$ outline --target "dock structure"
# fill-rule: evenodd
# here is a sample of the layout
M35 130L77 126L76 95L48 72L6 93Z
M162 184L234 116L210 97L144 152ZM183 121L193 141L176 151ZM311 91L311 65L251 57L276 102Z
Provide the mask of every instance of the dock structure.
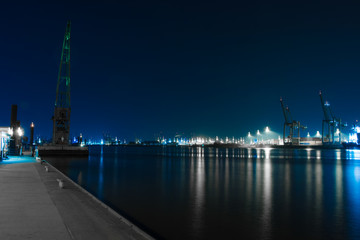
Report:
M86 157L90 154L89 153L88 147L75 146L57 145L52 145L48 146L38 146L38 152L39 156L43 157L46 156L82 156Z
M284 145L300 145L301 136L300 135L300 129L306 129L306 127L301 125L299 121L293 120L293 119L288 106L285 107L284 103L282 98L280 98L280 101L284 117L283 132L283 141ZM287 127L289 129L288 132L288 136L286 136L286 132Z
M0 189L1 193L0 204L0 239L57 239L61 240L86 239L152 239L152 238L125 219L113 212L98 201L95 200L70 181L65 178L61 173L48 164L46 171L44 164L37 163L34 158L27 156L19 156L17 157L11 157L0 164ZM62 188L59 187L59 181L63 184Z
M322 123L322 143L325 144L341 144L342 140L341 142L342 129L346 127L347 126L346 124L342 122L341 118L336 117L333 112L331 108L329 103L326 101L324 101L322 92L320 89L319 93L321 104L323 111L324 117ZM337 141L336 139L336 134L338 137Z
M84 146L72 146L69 141L70 131L71 98L70 91L70 41L71 37L70 33L71 29L71 23L69 20L67 24L63 42L62 50L57 83L56 94L55 106L54 110L54 114L52 118L53 122L53 130L52 143L38 147L40 157L41 156L58 155L79 156L86 156L89 154L88 147Z

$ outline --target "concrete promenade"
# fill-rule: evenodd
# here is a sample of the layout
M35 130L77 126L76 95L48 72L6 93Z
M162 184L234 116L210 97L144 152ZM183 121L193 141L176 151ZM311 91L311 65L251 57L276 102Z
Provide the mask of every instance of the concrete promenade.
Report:
M82 239L149 239L149 237L130 223L113 213L69 181L60 173L50 166L48 172L45 171L45 167L34 160L34 158L24 156L0 162L0 239ZM59 188L57 179L64 179L64 189Z

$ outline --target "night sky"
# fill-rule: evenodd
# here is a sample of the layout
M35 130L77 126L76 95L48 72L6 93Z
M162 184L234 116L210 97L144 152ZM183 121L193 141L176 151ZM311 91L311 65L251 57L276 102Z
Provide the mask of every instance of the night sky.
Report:
M307 126L313 136L316 130L321 130L322 111L318 94L321 89L336 115L351 124L360 117L359 95L360 79L360 2L326 1L308 4L303 1L290 1L271 4L267 1L132 1L127 3L94 1L75 2L67 1L58 1L51 3L18 2L2 4L0 12L1 38L0 72L1 84L1 109L0 126L9 126L11 104L18 104L18 117L28 136L30 122L35 122L35 136L51 137L57 77L63 38L68 18L72 21L71 42L71 135L83 134L85 138L100 138L105 133L131 140L137 137L151 139L159 135L172 138L177 132L184 135L225 136L241 137L267 126L281 133L284 120L279 101L283 97L295 119Z

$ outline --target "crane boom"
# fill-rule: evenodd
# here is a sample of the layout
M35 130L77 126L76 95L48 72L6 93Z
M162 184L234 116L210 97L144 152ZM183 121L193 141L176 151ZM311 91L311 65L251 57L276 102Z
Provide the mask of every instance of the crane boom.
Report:
M320 90L319 94L323 111L324 115L324 118L322 122L322 143L333 144L340 144L342 140L341 137L341 130L342 128L347 126L347 124L342 123L342 122L340 118L336 118L332 111L332 110L329 103L324 101L322 94ZM338 140L334 139L337 138Z
M293 120L289 107L285 106L282 98L280 98L280 101L285 121L284 120L283 135L283 143L286 144L300 144L301 137L300 136L300 129L306 129L307 127L302 126L299 121ZM286 136L287 131L289 135L287 136ZM288 131L285 130L289 129L288 130Z
M324 115L324 120L327 121L331 121L335 118L331 110L330 104L326 102L324 102L321 90L320 90L319 94L320 98L323 111Z
M70 115L71 111L70 100L70 36L71 22L68 20L67 24L63 42L61 57L58 76L56 91L56 97L54 114L53 118L53 144L58 145L69 145L70 121Z
M284 106L283 100L284 99L280 98L280 101L284 117L286 125L287 124L288 124L292 123L292 119L289 108Z

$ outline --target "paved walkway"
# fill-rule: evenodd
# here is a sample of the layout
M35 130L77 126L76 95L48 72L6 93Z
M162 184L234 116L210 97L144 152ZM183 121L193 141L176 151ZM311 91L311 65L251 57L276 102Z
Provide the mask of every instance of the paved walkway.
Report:
M145 239L148 237L140 231L134 230L133 226L121 220L69 181L65 180L65 188L61 190L58 186L57 178L64 178L60 173L50 167L50 171L46 172L44 166L36 162L31 157L23 157L18 159L13 159L0 163L0 239L102 239Z

